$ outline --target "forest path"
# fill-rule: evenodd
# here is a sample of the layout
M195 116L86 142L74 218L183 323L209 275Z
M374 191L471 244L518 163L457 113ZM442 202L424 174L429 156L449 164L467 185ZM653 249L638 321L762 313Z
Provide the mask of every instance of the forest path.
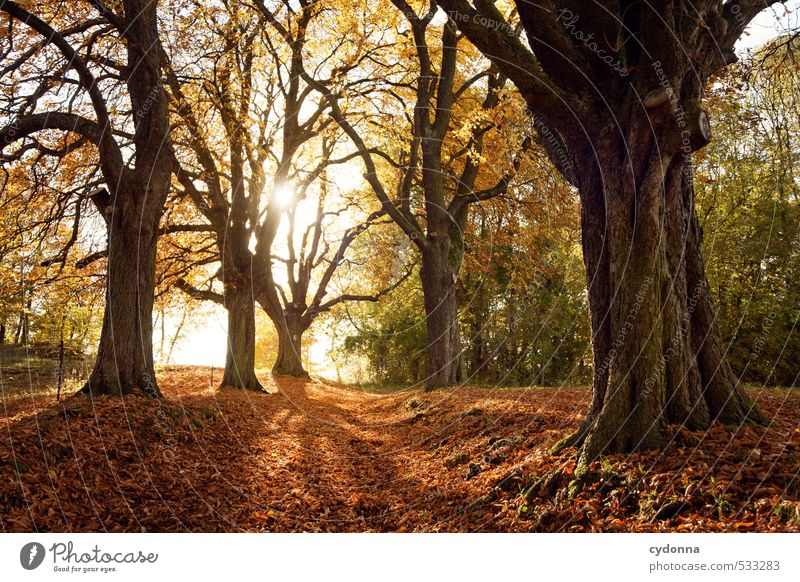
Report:
M0 431L0 531L675 531L797 531L800 527L800 484L798 479L800 395L796 390L760 390L752 393L774 421L772 428L716 426L705 433L676 432L670 449L617 456L596 466L597 479L576 498L566 495L568 480L526 501L518 494L545 472L557 466L567 477L576 463L570 451L555 457L548 452L550 445L579 425L590 394L586 388L495 388L453 387L426 394L419 389L369 391L318 380L262 377L269 394L212 387L208 368L173 367L158 374L165 399L73 396L55 403L55 395L34 390L32 396L3 385ZM690 499L681 514L657 520L654 515L676 499Z
M494 514L474 504L487 490L487 482L501 474L511 449L521 450L520 425L538 422L530 407L535 391L461 388L427 394L418 389L377 393L323 381L280 377L263 379L270 395L223 390L216 393L220 414L218 422L230 424L229 438L237 436L236 463L244 473L237 483L247 483L245 506L261 508L254 513L265 520L262 528L332 531L411 531L424 522L426 530L479 528ZM582 413L584 391L577 391L573 420L577 421ZM163 386L167 395L174 389L179 399L183 390L169 382ZM219 465L220 456L211 452L209 458ZM237 408L237 415L229 416L228 411Z
M104 398L72 397L55 404L51 394L4 400L7 450L0 447L0 477L6 477L0 497L11 508L1 529L213 531L462 531L493 529L499 513L479 501L534 444L548 444L575 426L584 411L587 393L583 388L569 391L455 388L426 393L420 390L368 391L319 380L261 377L268 394L211 387L208 368L176 367L161 373L158 382L167 400L161 403L142 398Z

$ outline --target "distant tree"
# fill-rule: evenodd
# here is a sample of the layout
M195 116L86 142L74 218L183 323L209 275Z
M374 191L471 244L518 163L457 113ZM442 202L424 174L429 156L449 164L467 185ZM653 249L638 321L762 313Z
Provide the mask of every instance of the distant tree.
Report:
M579 252L576 201L560 180L547 179L542 172L531 186L514 192L514 204L491 204L477 213L467 233L466 243L470 249L459 288L463 307L462 324L467 339L466 356L468 376L471 382L510 385L556 385L566 382L576 384L586 380L587 370L584 360L590 352L586 297Z
M176 145L175 168L180 186L177 199L191 202L204 225L173 225L168 230L212 231L221 268L200 288L181 276L175 283L194 298L212 300L224 305L228 313L228 352L222 385L261 389L254 372L256 339L254 301L258 303L277 329L278 347L273 374L306 375L301 356L303 335L319 315L346 301L375 301L393 287L390 282L378 291L354 293L340 287L332 297L339 269L348 264L346 253L351 243L382 215L361 202L357 193L342 196L330 191L329 170L357 156L353 153L340 153L341 133L326 114L327 105L301 76L305 49L318 20L326 19L324 2L301 2L302 11L284 7L275 12L260 2L254 7L226 4L209 9L205 4L197 4L198 20L192 26L198 45L175 48L166 70L175 108ZM350 55L346 29L336 30L334 21L327 30L314 36L314 59L343 70L356 66L364 54ZM214 280L222 281L222 294L213 289Z
M419 253L421 266L419 273L424 301L427 336L427 389L456 384L464 379L463 349L458 322L456 289L464 253L463 235L472 205L505 194L524 159L531 142L521 136L520 117L514 117L518 107L505 90L506 76L461 45L461 37L453 23L432 24L437 8L435 2L422 16L403 0L391 1L401 16L398 42L383 60L401 65L383 69L384 89L387 99L371 98L385 119L364 125L352 122L345 115L346 108L341 102L348 86L357 86L358 80L341 75L324 82L309 80L331 103L331 114L356 146L366 169L365 177L387 215L404 231ZM393 172L380 170L386 164Z
M578 211L575 197L542 161L518 177L526 183L524 187L511 187L506 198L489 200L471 214L465 230L464 243L467 249L456 289L459 307L458 319L463 343L465 381L476 384L509 385L556 385L566 382L578 384L586 381L591 368L585 360L590 354L588 318L576 216ZM345 352L365 357L369 364L369 380L396 383L424 383L426 335L421 282L408 280L397 292L380 304L337 314L336 328L345 339L339 343ZM386 250L385 254L374 256L371 263L376 277L386 277L384 271L395 268L396 257L415 252L388 237L380 246Z

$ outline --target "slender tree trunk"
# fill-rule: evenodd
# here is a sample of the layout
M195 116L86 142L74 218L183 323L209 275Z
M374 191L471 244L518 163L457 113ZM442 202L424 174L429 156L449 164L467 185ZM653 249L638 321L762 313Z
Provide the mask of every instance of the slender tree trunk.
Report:
M478 280L469 300L470 305L469 314L469 336L468 340L470 348L466 367L470 377L474 378L485 375L486 358L488 350L485 337L485 327L489 318L489 310L486 283Z
M64 377L64 349L63 326L63 317L62 319L61 336L59 344L58 369L57 372L57 401L60 401Z
M129 394L138 389L153 397L161 395L156 383L153 362L153 332L152 315L154 299L155 261L157 236L155 228L147 229L138 212L120 209L111 209L108 238L109 244L106 291L106 302L99 346L94 368L82 391L86 393L117 395Z
M22 345L27 346L30 341L30 312L32 305L32 300L29 298L25 305L25 309L23 310L22 315L20 342Z
M587 160L579 180L582 200L583 251L586 265L594 351L593 396L587 416L579 431L562 444L581 446L582 467L602 454L663 447L666 424L681 424L692 429L706 429L715 419L735 423L760 418L730 371L724 355L705 276L700 247L701 242L694 206L690 163L681 154L664 160L663 152L650 154L645 135L641 144L632 139L626 148L618 144L603 144L592 151L600 160Z
M228 321L226 362L222 380L221 387L241 388L259 391L265 391L255 374L255 308L252 287L245 276L226 277L224 295Z
M159 314L160 331L159 354L159 359L162 365L168 364L164 358L165 336L165 311L166 310L162 309Z
M21 287L20 296L20 309L14 335L14 344L19 346L22 342L21 341L26 316L25 312L26 296L26 283L24 267L24 262L21 266L20 289Z
M164 364L168 365L171 361L175 346L179 338L185 323L188 313L186 309L184 309L181 319L169 344L169 346Z
M278 355L272 370L273 375L286 375L298 377L307 377L308 373L304 368L302 360L302 336L305 330L300 323L290 316L286 318L284 325L276 323L276 328L278 332Z
M485 347L483 325L484 327L486 319L481 319L476 315L471 323L471 337L469 341L471 345L471 349L469 371L470 376L474 377L484 372L484 367L486 363L485 356ZM485 311L481 310L478 313L488 318L488 314Z
M427 367L426 390L457 384L463 381L464 377L462 350L457 313L456 285L458 268L460 261L459 250L451 250L451 240L434 240L422 254L422 263L420 273L425 305L427 336Z

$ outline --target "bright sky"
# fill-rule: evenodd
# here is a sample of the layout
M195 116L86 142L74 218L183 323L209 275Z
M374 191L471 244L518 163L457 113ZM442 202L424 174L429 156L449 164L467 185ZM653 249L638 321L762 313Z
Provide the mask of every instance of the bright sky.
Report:
M753 20L743 36L737 44L737 49L741 51L760 47L770 39L797 29L800 22L800 0L789 0L784 6L780 4L764 11Z
M185 364L224 367L226 352L226 313L223 307L208 303L203 305L201 314L194 319L198 320L191 324L188 319L181 329L169 362L171 364ZM363 186L362 168L357 162L349 162L345 164L331 166L328 175L340 193L347 193ZM307 367L310 372L333 378L336 372L330 367L327 355L331 339L324 336L307 346ZM164 361L169 351L169 345L178 330L181 318L180 312L167 317L165 324L165 340ZM156 363L165 364L160 357L161 328L158 324L155 329ZM306 224L298 214L298 232L302 232ZM272 362L257 362L258 367L268 367ZM278 280L285 280L285 274L281 272L275 274ZM310 213L316 212L315 204L309 204ZM299 205L298 213L305 208Z
M198 323L184 326L176 342L170 363L175 364L190 364L223 367L226 353L226 320L224 308L210 305L204 308L203 316ZM791 30L796 30L800 21L800 0L791 0L784 6L778 5L761 13L751 24L742 38L737 44L737 49L742 52L761 46L770 39ZM330 175L341 192L348 192L363 185L362 170L358 163L353 162L331 168ZM327 360L327 351L330 344L329 338L323 337L308 346L308 365L312 372L332 377ZM167 347L176 333L180 318L180 313L166 319L166 342ZM160 326L156 328L155 346L159 346ZM156 353L157 361L160 354Z

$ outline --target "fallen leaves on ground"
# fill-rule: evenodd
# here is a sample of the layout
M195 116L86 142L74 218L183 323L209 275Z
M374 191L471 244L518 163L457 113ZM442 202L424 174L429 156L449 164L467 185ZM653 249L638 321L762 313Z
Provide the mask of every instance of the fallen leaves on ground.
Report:
M0 456L0 526L9 531L800 531L800 427L800 393L769 389L751 392L773 423L769 428L716 426L704 433L674 430L667 451L610 456L592 465L581 488L570 490L575 451L552 456L547 449L578 426L590 395L586 389L497 389L462 387L426 393L413 389L380 394L328 382L288 378L264 379L270 395L209 387L205 370L174 367L159 378L165 401L138 396L119 398L76 396L55 404L49 396L5 397Z

